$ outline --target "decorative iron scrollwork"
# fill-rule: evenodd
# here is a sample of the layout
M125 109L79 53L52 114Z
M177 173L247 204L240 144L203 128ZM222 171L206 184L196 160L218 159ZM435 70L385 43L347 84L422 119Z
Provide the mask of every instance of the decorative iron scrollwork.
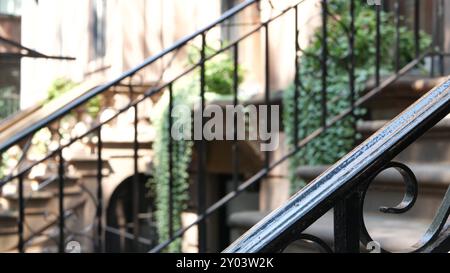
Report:
M446 252L450 250L449 227L445 227L446 222L450 213L450 188L449 186L440 207L430 226L422 237L419 242L412 246L412 251L400 251L403 252ZM379 174L385 170L393 168L401 174L405 185L405 194L403 199L400 204L395 207L380 207L380 211L384 213L397 214L401 214L410 210L414 205L418 196L418 185L417 180L412 170L404 164L397 162L390 162L371 177L363 189L361 201L361 207L363 207L365 197L370 185ZM365 244L374 241L367 230L364 220L363 211L361 208L361 214L360 218L361 222L361 241ZM382 248L381 248L381 252L390 252Z

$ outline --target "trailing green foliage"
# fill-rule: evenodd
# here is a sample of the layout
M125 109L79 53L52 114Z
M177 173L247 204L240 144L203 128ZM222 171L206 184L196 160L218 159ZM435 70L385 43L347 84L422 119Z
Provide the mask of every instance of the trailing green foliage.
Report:
M45 102L46 104L58 98L69 91L78 86L78 84L67 78L64 77L54 80L49 89L47 94L47 98ZM100 110L100 97L96 96L87 102L85 106L86 111L91 117L96 118Z
M63 78L58 78L54 80L48 90L46 102L50 102L59 97L63 94L69 91L77 86L77 84L71 80L67 78L61 77Z
M301 84L299 90L300 98L297 107L295 104L295 86L290 86L284 93L283 103L284 107L283 120L288 145L291 150L295 148L294 137L295 107L298 108L299 132L299 139L303 139L321 127L322 113L321 98L322 86L321 75L322 31L320 27L314 34L308 47L304 49L300 62L300 69L299 73ZM327 63L328 71L327 86L327 101L328 121L350 107L350 80L349 76L350 58L349 36L348 32L351 20L349 10L350 1L344 0L331 0L329 4L329 11L332 15L328 22L328 43L329 57ZM345 118L330 128L323 134L312 141L295 155L290 161L291 192L296 192L306 184L296 176L296 169L303 165L313 165L332 164L349 152L354 145L356 138L360 137L355 130L357 120L367 113L363 107L355 110L356 118L350 117ZM375 74L376 36L376 14L373 8L362 2L356 1L355 17L355 38L354 57L356 66L355 73L355 92L356 98L360 97L366 86L367 81ZM382 11L381 16L381 75L387 75L395 69L395 36L396 32L393 15ZM414 34L405 27L400 27L400 63L403 67L415 57ZM422 50L431 44L430 38L422 33L421 44Z
M4 178L6 174L6 162L8 161L8 157L7 153L3 153L1 156L0 161L0 179Z
M169 95L167 91L163 96L154 110L151 117L155 130L155 139L153 146L155 156L154 160L153 177L149 182L150 190L155 197L156 205L156 219L158 230L159 241L163 242L169 239L169 144L171 137L169 134ZM173 186L172 190L173 194L173 228L175 232L182 227L181 218L181 213L186 210L189 197L189 176L188 169L192 155L193 141L173 141ZM205 63L205 90L207 99L228 96L232 93L234 84L233 80L234 64L232 59L228 53L222 53L215 57ZM186 105L192 108L199 99L200 89L200 71L196 70L193 74L178 82L173 87L173 106ZM189 63L192 65L198 63L200 59L200 54L198 49L192 48L189 53ZM177 239L164 250L170 252L181 252L181 240ZM209 46L206 50L206 56L211 56L216 51ZM243 71L239 67L239 82L243 81ZM190 128L183 128L183 130L190 130Z
M153 146L155 156L154 160L153 177L150 181L150 185L151 191L155 197L156 205L156 210L155 214L157 223L159 242L169 239L169 223L170 219L169 214L169 143L171 136L169 133L169 124L168 120L169 114L169 95L165 94L153 112L152 119L156 137L154 141ZM175 231L181 228L181 213L186 209L186 205L189 197L188 193L189 177L187 170L191 160L193 141L177 141L173 140L173 186L172 190L173 196L173 227ZM173 106L186 103L190 105L198 92L192 84L185 87L178 85L175 86ZM165 249L169 252L178 252L181 248L181 240L177 240Z

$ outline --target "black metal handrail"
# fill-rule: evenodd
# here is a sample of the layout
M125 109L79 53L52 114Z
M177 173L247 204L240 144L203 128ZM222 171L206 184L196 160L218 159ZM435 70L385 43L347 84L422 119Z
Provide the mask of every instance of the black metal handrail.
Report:
M101 250L103 232L109 229L102 226L102 208L103 204L102 189L103 177L102 172L102 152L103 146L101 130L104 125L109 123L130 109L134 109L135 114L134 125L134 178L133 182L135 186L139 184L138 175L138 116L138 105L153 95L168 89L172 94L172 85L179 79L195 70L200 69L200 84L202 104L205 105L205 63L221 53L232 50L234 54L235 81L234 86L234 105L238 104L237 94L238 84L237 73L239 61L238 49L241 42L259 31L264 31L265 35L265 103L270 106L269 27L271 23L289 12L293 11L298 19L299 5L307 0L300 1L282 10L276 15L264 22L256 24L254 28L238 39L210 55L205 55L206 43L206 33L213 28L252 5L261 2L257 0L248 0L227 12L211 24L204 28L186 37L155 56L148 59L141 65L125 73L114 81L95 89L30 127L26 129L13 138L0 145L0 154L14 145L25 139L97 96L131 78L143 69L172 52L179 49L194 39L201 37L201 58L199 62L193 65L167 83L149 90L113 115L105 121L96 125L81 135L71 139L68 143L59 147L40 160L24 168L0 181L0 188L10 182L17 179L19 183L18 191L19 195L19 250L24 251L23 227L24 221L24 207L23 184L27 174L36 166L54 157L58 158L59 196L59 214L64 216L64 182L65 176L63 150L69 147L76 142L92 134L96 134L98 138L97 149L98 160L97 165L97 225L98 245ZM419 64L426 56L435 55L434 47L422 52L416 47L417 57L404 67L399 69L390 77L382 82L380 80L380 30L377 31L377 53L374 57L378 60L375 72L377 83L376 87L358 99L355 95L355 90L354 25L354 0L351 0L351 21L349 42L350 46L350 65L349 74L351 94L351 107L334 117L330 117L326 107L327 97L327 62L328 58L327 47L327 24L323 25L323 39L324 49L321 57L322 85L322 108L323 118L322 127L304 139L300 139L296 136L297 147L276 162L269 162L269 152L265 154L265 167L248 180L238 185L237 180L239 170L235 167L233 175L236 185L235 189L208 208L205 205L205 195L200 192L198 202L198 219L180 230L174 230L170 227L170 239L153 248L149 252L160 252L191 228L195 226L199 226L199 252L206 252L206 226L205 219L213 213L227 204L241 193L264 178L277 166L291 157L307 144L348 115L354 115L355 108L360 106ZM198 163L198 189L203 191L205 180L205 141L200 141L197 146L199 158ZM59 251L64 252L64 217L60 217L60 227ZM298 54L300 50L298 39L295 39L295 67L298 72L299 61ZM329 14L327 9L328 1L322 0L322 16L325 23ZM301 80L295 76L296 103L300 99L299 92ZM142 241L136 227L133 236L136 242ZM416 46L419 47L419 32L416 25L415 34ZM299 37L299 26L297 18L295 24L295 37ZM138 188L134 186L133 195L133 200L138 200ZM238 157L238 151L234 148L233 153L234 160ZM134 215L136 225L138 215ZM438 56L444 56L441 50ZM377 15L377 23L381 22ZM170 176L174 171L170 168ZM133 204L135 210L138 204ZM378 15L381 8L377 8ZM295 120L298 125L297 114ZM420 7L415 5L416 10ZM260 248L255 251L264 249Z
M388 165L392 159L431 128L443 118L450 113L450 77L442 84L431 91L347 155L294 196L284 205L270 214L230 246L224 252L275 252L283 249L290 243L297 240L297 236L329 210L334 207L339 206L339 202L344 201L359 191L361 186L371 179ZM345 249L349 251L359 249L359 230L360 213L347 213L341 220L352 221L358 232L352 233L358 243L356 247ZM448 204L443 203L443 214L448 216ZM402 204L403 209L407 209L414 204L412 200L406 204ZM439 226L446 221L446 217L440 217ZM359 201L349 205L357 206L361 210ZM426 240L426 245L434 243ZM433 230L435 234L441 230ZM336 245L344 243L336 241Z

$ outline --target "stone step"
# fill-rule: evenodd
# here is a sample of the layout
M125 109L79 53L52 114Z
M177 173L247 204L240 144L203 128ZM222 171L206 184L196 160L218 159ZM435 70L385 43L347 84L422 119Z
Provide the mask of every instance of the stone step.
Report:
M44 176L39 176L29 180L26 182L34 184L33 189L36 190L42 190L42 189L54 192L54 191L59 189L59 177L56 175L48 175ZM69 188L73 187L77 185L80 178L78 176L70 175L65 175L64 180L64 187Z
M111 139L110 140L106 140L102 142L103 147L104 149L125 150L133 150L134 148L134 142L129 140ZM148 139L144 140L139 140L138 145L139 150L151 150L153 145L153 139ZM91 148L92 147L96 146L96 144L90 144Z
M395 82L384 89L377 95L366 103L364 106L368 108L371 119L383 119L390 120L396 116L430 90L441 83L446 80L446 77L426 78L419 76L408 75L402 77ZM367 86L367 90L371 90L375 87L373 81L370 81Z
M17 243L18 221L18 214L14 212L10 211L0 211L0 250L13 248Z
M54 196L54 193L47 191L32 191L24 193L25 205L25 215L37 215L45 213L48 209ZM6 200L7 206L8 204L8 209L14 211L18 211L19 205L19 196L17 192L10 194L6 194L2 196L2 199Z
M50 213L58 213L58 203L59 189L56 187L38 191L30 191L24 193L25 203L25 215L42 215ZM74 200L82 196L83 192L81 188L75 185L76 186L66 187L64 189L64 203L65 207L70 207ZM5 200L9 210L18 211L19 207L19 197L17 193L2 196L2 199Z
M33 178L28 178L24 180L24 194L27 195L32 192L41 191L54 191L59 189L59 176L51 174L47 174L44 176L37 176ZM15 195L18 191L18 183L17 179L7 184L0 190L3 195ZM64 182L64 187L68 188L76 186L79 180L78 176L69 175L65 175Z
M407 250L419 240L431 223L431 219L427 218L413 218L402 215L391 215L379 213L365 212L364 217L367 229L374 240L380 243L382 247L390 251L402 251ZM265 217L269 213L257 211L243 211L231 215L228 219L228 224L232 232L231 240L235 240ZM332 209L319 219L307 229L303 232L315 236L325 241L330 247L334 247L333 213ZM310 244L295 242L284 251L288 253L309 252L318 252L317 248ZM364 246L361 246L361 251L367 252Z
M97 177L97 169L98 159L96 155L78 155L68 159L69 165L74 168L75 172L74 176L75 175L81 178L92 177ZM113 172L108 159L103 158L102 161L103 170L102 171L103 176L107 176Z
M50 213L25 215L24 238L26 245L26 252L34 252L33 249L38 249L42 251L47 245L46 241L40 239L51 233L59 232L57 225L59 222L59 215L54 212ZM9 210L8 211L0 212L0 252L17 252L18 236L18 215L17 211ZM66 225L69 226L71 222L67 220L75 215L73 211L83 208L86 202L86 198L77 198L69 203L65 204L65 211ZM2 229L3 223L8 224L11 228L2 233ZM49 251L53 253L57 251Z
M17 231L18 214L14 212L7 210L3 210L1 211L0 212L0 234L8 233L10 231Z
M419 162L430 163L441 163L443 162L450 163L450 153L447 152L450 150L450 144L448 140L450 136L450 118L446 118L442 120L398 155L397 160L400 161ZM362 135L362 139L368 138L382 128L388 121L382 120L378 120L374 121L363 121L358 124L358 130Z

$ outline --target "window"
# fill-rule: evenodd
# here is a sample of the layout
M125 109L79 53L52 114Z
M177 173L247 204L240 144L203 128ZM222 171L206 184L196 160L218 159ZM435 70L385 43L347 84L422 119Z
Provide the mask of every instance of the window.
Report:
M222 41L231 41L235 39L237 34L237 28L233 25L237 23L237 16L234 16L228 20L223 24L222 33ZM240 2L241 1L233 0L222 0L221 5L221 10L223 14L225 12L232 8Z
M103 58L106 54L106 0L93 0L93 16L92 31L93 51L94 59Z
M1 0L0 3L0 14L15 15L20 15L22 3L22 0Z
M20 59L16 59L12 60L0 60L0 121L15 113L19 110L20 106L20 98L19 94L20 90Z

